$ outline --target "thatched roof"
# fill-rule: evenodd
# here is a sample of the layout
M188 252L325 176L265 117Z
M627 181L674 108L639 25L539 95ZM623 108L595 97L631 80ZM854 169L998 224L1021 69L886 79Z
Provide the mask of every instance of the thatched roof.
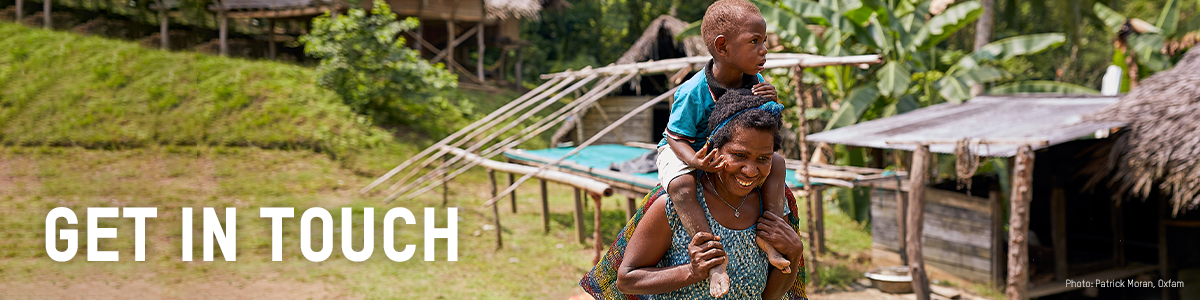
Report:
M1200 206L1200 134L1200 85L1200 47L1193 47L1174 68L1156 74L1144 80L1115 104L1102 111L1088 117L1095 120L1120 121L1129 123L1126 131L1120 134L1099 171L1094 173L1093 182L1106 175L1113 174L1110 184L1116 188L1117 196L1134 195L1146 199L1156 187L1164 196L1169 196L1174 214Z
M684 52L688 56L706 56L710 54L699 35L686 38L681 41L676 40L675 36L687 28L689 24L669 15L662 15L650 23L644 31L641 37L617 60L616 64L623 64L678 57L662 57L661 49L662 43L668 43L677 50Z
M527 19L536 20L540 19L540 13L542 6L539 0L486 0L487 19Z

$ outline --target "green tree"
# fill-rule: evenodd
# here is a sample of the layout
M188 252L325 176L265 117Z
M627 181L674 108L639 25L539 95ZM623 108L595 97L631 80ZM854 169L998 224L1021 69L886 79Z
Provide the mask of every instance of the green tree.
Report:
M361 9L352 9L347 13L334 18L327 13L314 19L311 33L300 38L305 45L305 54L322 60L315 73L319 84L334 91L341 96L344 102L357 112L372 117L377 124L412 124L424 117L434 114L461 113L457 108L451 105L444 96L446 92L457 87L456 77L441 64L434 65L421 58L415 50L405 47L405 41L399 33L418 27L418 22L414 17L398 21L396 16L384 1L376 1L370 15Z

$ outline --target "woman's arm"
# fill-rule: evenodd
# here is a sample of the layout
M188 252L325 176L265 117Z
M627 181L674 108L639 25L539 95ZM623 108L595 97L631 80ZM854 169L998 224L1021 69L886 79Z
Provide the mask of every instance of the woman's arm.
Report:
M698 233L688 248L692 263L662 268L655 267L670 248L672 233L666 220L665 207L665 198L653 204L646 212L626 247L625 256L618 270L617 287L622 293L635 295L658 294L674 291L707 278L709 269L727 260L726 254L722 249L717 237L703 232Z
M763 292L763 299L781 299L794 283L799 273L803 271L800 265L802 260L803 246L799 236L787 222L778 216L768 211L764 212L757 227L757 234L778 250L782 254L791 261L791 274L786 274L776 268L769 268L767 284Z

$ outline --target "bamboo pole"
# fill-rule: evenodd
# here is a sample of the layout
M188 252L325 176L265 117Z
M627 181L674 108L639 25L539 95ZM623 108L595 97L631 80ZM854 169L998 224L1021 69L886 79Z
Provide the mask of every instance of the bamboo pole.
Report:
M541 79L569 76L580 76L598 73L623 73L633 71L641 74L660 73L692 67L694 65L707 63L712 56L694 56L690 57L609 66L585 71L568 71L541 75ZM882 62L880 55L865 55L838 57L827 57L808 54L786 53L769 53L766 57L768 61L763 67L767 69L798 66L803 67L818 67L835 65L862 64L877 64Z
M457 148L468 141L473 141L476 136L483 133L507 119L518 112L562 89L567 85L574 82L572 78L568 78L552 88L547 90L539 95L538 97L530 98L516 105L471 133L467 134L459 140L450 145ZM438 157L445 154L443 150L432 156L427 158L417 167L410 171L403 177L385 191L389 196L385 199L385 203L390 201L401 194L410 189L416 184L430 180L432 172L427 174L412 182L408 181L418 172L427 166ZM468 152L473 152L490 140L485 138L483 141L477 141L476 144L467 149ZM436 170L444 169L445 166L454 164L462 158L457 156L446 163L439 166ZM595 77L588 77L572 86L576 88L586 81ZM564 93L570 90L563 90ZM409 184L401 186L405 183Z
M473 131L489 122L513 107L534 96L539 94L546 89L557 84L563 80L573 80L573 78L554 78L539 86L480 119L448 136L397 166L359 191L360 194L364 194L370 190L386 181L402 170L418 160L422 159L442 146L446 145L464 135Z
M899 251L901 258L901 263L907 266L909 262L907 254L906 244L904 240L906 237L906 230L907 226L906 217L908 201L904 192L901 179L897 176L896 181L896 212L898 236Z
M822 255L827 251L825 235L823 200L823 192L825 188L814 186L813 188L814 192L812 204L813 204L814 212L815 235L810 236L814 241L814 249L817 256Z
M496 249L500 249L503 247L502 236L502 231L500 221L500 217L498 211L498 206L493 206L493 214L494 222L496 233L496 242L497 244ZM488 172L489 181L491 185L491 193L493 197L497 195L497 184L495 176L495 171L489 168Z
M1029 229L1029 206L1032 194L1032 183L1034 155L1030 145L1018 147L1013 172L1012 189L1010 199L1010 219L1008 265L1008 273L1006 289L1006 296L1012 300L1022 300L1027 299L1028 287L1028 248L1027 233Z
M548 129L556 123L560 123L568 116L564 113L569 110L574 111L584 108L586 104L596 100L601 96L606 95L614 89L630 79L634 74L626 76L602 89L594 89L583 97L561 108L557 111L537 122L532 127L537 127L538 122L544 124L531 132L524 133L524 136L515 141L511 140L516 136L511 136L484 151L483 158L490 158L510 149L529 139L534 137ZM469 163L447 176L452 178L464 172L476 164ZM432 188L432 184L405 196L410 198L423 193ZM557 114L553 122L544 122ZM527 128L521 132L526 132Z
M541 104L529 110L524 114L508 124L475 142L476 143L465 150L469 153L473 153L488 143L537 113L565 96L569 91L576 90L594 79L597 75L592 75L581 80L554 96L544 100ZM427 191L436 185L436 181L430 181L440 173L430 172L411 182L406 181L421 168L414 170L388 189L389 196L385 199L385 203L389 202L404 193L421 184L432 182L416 192L406 195L405 198L411 198ZM528 101L496 121L504 120L519 111L524 110L537 101ZM457 155L446 163L438 166L434 171L445 170L461 160L463 156ZM475 165L467 162L466 166L461 166L448 177L453 178ZM400 186L403 182L409 182L401 188ZM610 83L612 80L606 80L601 83ZM467 139L473 138L475 135L469 135ZM486 159L492 156L487 154Z
M802 92L803 86L803 67L796 66L792 68L793 91L797 102L800 128L798 136L801 154L800 165L801 169L806 171L796 173L799 177L805 193L807 215L806 219L809 242L810 259L807 263L811 266L808 273L811 274L812 282L814 286L820 287L819 258L814 241L814 211L812 203L815 194L812 185L811 170L809 170L809 151L806 139L808 128L804 116L806 113L806 106L804 103Z
M485 156L501 153L526 141L537 136L555 125L563 122L571 114L581 111L586 107L602 98L609 93L635 77L637 73L630 73L621 78L602 89L593 89L593 91L599 91L585 96L574 101L536 122L532 125L524 129L520 134L512 136L490 147L484 151Z
M665 93L642 104L603 129L595 135L579 145L574 149L563 156L550 163L543 165L538 169L546 169L563 161L568 157L576 154L581 150L595 142L601 137L630 119L637 114L649 108L668 97L672 96L677 88L673 88ZM504 194L516 188L516 185L522 183L530 178L530 174L519 178L516 184L512 185L505 189ZM499 199L494 197L483 205L492 205Z
M540 170L534 167L502 162L486 159L476 155L468 153L464 150L455 148L451 148L447 151L456 155L462 154L466 159L478 163L490 171L498 171L510 173L530 174L543 180L547 180L569 185L589 192L605 196L612 196L613 190L609 184L598 181L582 176L550 170Z
M924 200L924 193L928 177L927 172L931 159L928 145L920 145L913 153L913 160L910 175L909 200L907 204L907 225L905 238L907 257L909 261L910 273L912 280L913 290L917 300L929 300L931 291L925 268L922 245L923 226L925 205Z

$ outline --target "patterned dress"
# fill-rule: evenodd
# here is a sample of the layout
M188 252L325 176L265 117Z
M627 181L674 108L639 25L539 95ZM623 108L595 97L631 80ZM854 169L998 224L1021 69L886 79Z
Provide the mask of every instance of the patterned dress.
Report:
M706 218L711 227L712 232L719 237L729 259L727 270L730 277L730 291L719 299L760 299L766 286L768 271L770 266L765 253L755 243L757 223L743 230L735 230L724 227L712 217L705 202L703 188L697 187L697 198L704 209ZM689 264L688 246L692 240L683 226L672 200L666 197L665 207L668 223L673 234L670 248L656 267L665 267ZM672 292L651 296L650 299L713 299L709 292L709 280L707 279Z

